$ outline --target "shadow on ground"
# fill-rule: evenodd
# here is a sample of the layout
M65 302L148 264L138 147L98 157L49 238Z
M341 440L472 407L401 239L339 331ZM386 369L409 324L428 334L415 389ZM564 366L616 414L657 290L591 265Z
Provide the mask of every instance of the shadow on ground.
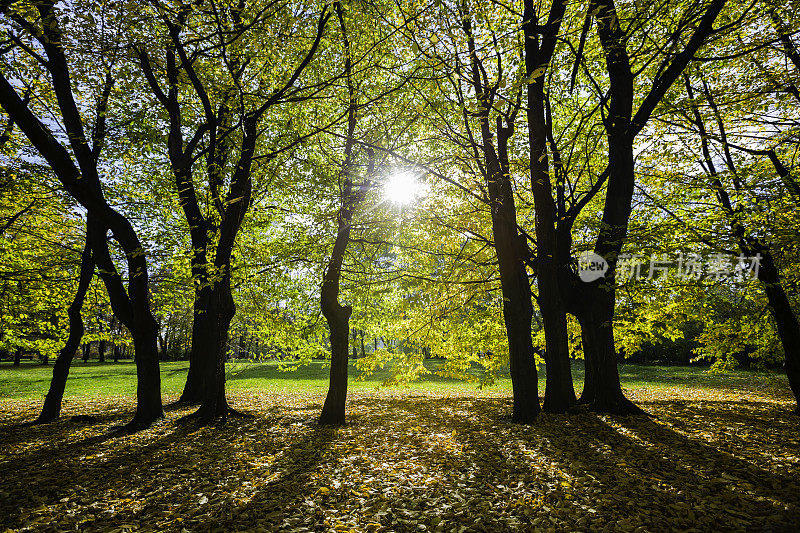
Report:
M0 528L105 530L135 527L164 530L306 530L353 529L359 531L513 531L541 529L598 531L729 530L790 530L800 523L800 454L798 420L780 403L752 401L653 401L642 405L659 419L609 417L583 412L567 415L544 414L532 427L513 425L505 418L510 409L508 400L476 397L377 397L364 394L349 401L349 425L334 430L315 425L319 398L238 396L234 403L257 416L232 420L223 428L197 428L173 423L184 411L171 412L166 423L135 435L112 436L110 428L130 417L130 406L77 404L74 408L100 417L96 424L61 422L50 426L18 427L15 413L0 413Z

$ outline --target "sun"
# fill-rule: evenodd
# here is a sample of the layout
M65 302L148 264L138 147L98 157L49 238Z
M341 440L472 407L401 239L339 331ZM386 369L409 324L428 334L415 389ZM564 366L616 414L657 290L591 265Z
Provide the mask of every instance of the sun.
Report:
M390 175L384 185L383 192L384 198L388 201L400 205L408 205L414 202L417 198L423 194L423 189L422 185L414 174L408 171L399 171Z

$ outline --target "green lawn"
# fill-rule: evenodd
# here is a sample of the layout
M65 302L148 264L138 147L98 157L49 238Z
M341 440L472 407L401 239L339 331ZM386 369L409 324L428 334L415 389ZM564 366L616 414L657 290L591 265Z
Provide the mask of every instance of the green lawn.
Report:
M726 373L713 373L702 367L671 367L625 364L619 366L623 388L643 390L656 394L660 391L675 391L696 389L728 391L784 393L789 391L783 373L740 370ZM275 362L258 363L235 361L228 364L228 386L230 391L260 391L309 394L324 393L327 387L327 362L318 361L291 371L281 370ZM65 397L102 397L134 394L136 382L135 365L131 362L103 363L75 361L72 366ZM42 397L47 391L53 367L24 361L18 368L6 363L0 364L0 399L33 399ZM443 394L476 391L477 384L427 374L407 387L415 391ZM189 362L161 362L162 390L165 396L180 394ZM388 369L380 370L363 381L356 379L358 372L351 363L350 372L350 390L368 391L379 387L392 372ZM572 366L576 390L580 391L583 378L583 361L575 361ZM504 378L483 390L498 393L510 391L510 379ZM442 362L429 360L424 363L433 372ZM540 394L544 391L545 368L540 373Z
M800 443L785 376L778 373L739 371L719 375L698 367L619 366L626 394L653 417L597 415L581 408L567 414L542 413L533 425L509 424L511 406L508 378L476 394L476 385L428 375L402 392L375 392L391 370L383 370L365 381L352 381L345 427L333 428L316 425L327 384L327 366L320 361L291 372L281 372L274 363L231 363L228 367L232 404L249 417L230 417L224 427L198 427L177 422L196 408L176 405L166 410L165 422L130 436L113 431L131 418L135 403L135 368L132 363L76 364L69 380L63 417L55 424L31 425L47 387L51 368L28 363L18 368L0 364L0 473L0 514L0 531L262 531L454 532L567 531L796 531L800 516ZM188 363L172 362L162 365L165 404L180 392ZM582 364L575 362L576 391L581 389ZM76 421L74 414L94 417ZM440 363L426 361L432 371Z

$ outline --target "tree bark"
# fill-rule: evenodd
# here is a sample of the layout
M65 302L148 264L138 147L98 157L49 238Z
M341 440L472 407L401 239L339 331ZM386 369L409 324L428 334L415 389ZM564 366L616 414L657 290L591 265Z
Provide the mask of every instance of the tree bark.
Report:
M323 276L320 304L322 313L328 324L330 332L331 360L328 390L318 423L325 425L341 425L345 423L345 410L347 391L349 340L349 321L353 307L341 305L338 301L341 272L345 251L349 242L352 216L357 206L363 199L363 188L355 192L350 174L352 163L352 139L355 117L355 103L351 107L351 126L345 151L347 155L343 164L344 182L342 196L342 206L338 213L337 234L331 256Z
M548 124L545 116L544 95L544 82L566 6L564 2L557 0L552 3L546 25L540 26L536 17L532 0L524 0L523 26L526 72L528 77L526 110L528 126L531 184L535 207L536 259L536 271L539 293L538 304L542 315L545 338L546 387L543 409L549 412L565 412L576 403L570 364L566 312L559 283L556 246L556 230L557 208L553 199L547 150ZM541 46L538 38L542 35Z
M518 107L504 117L496 116L497 149L495 149L489 114L493 103L493 92L484 86L481 75L483 68L477 54L470 13L463 12L462 27L468 39L471 83L478 98L481 145L476 143L476 154L481 152L485 168L484 173L488 191L492 223L492 232L498 263L503 301L503 315L508 342L513 404L512 421L519 423L532 423L540 412L538 393L538 378L532 340L532 320L533 316L532 297L525 260L527 256L527 247L523 237L518 230L515 204L509 169L507 147L509 140L513 134L514 120Z
M734 204L717 170L709 145L709 137L702 114L694 100L694 92L688 75L684 75L685 89L691 101L692 121L697 128L706 171L718 202L724 214L731 232L737 243L741 253L749 256L760 255L758 277L763 285L771 315L775 321L785 356L785 368L788 380L796 402L795 413L800 414L800 324L782 284L782 279L769 246L756 237L749 235L740 215L740 210ZM715 115L722 143L728 142L723 120L712 94L704 81L703 89L712 111ZM736 174L736 166L732 157L726 157L727 165L732 173ZM776 173L783 179L786 171L778 161L775 165ZM738 189L739 182L734 179L734 186ZM772 153L773 164L778 158Z
M664 61L663 66L635 114L633 112L634 78L627 49L628 37L622 29L613 0L592 0L589 7L595 14L597 31L605 57L610 86L608 112L604 119L608 145L608 182L600 232L595 243L595 252L608 262L606 277L586 285L585 298L588 306L581 324L589 325L592 330L586 333L591 342L583 347L593 350L589 358L594 380L592 398L585 398L593 410L623 414L642 412L621 391L617 366L613 325L616 292L615 279L617 260L627 235L635 180L633 146L634 140L649 119L656 106L683 71L705 39L713 30L713 24L726 0L712 0L699 20L685 47L668 61Z
M48 423L59 419L65 387L72 360L79 345L84 331L84 327L81 315L81 309L94 272L94 263L92 258L91 247L88 237L82 254L78 287L74 298L67 311L69 326L69 334L65 344L59 353L54 364L51 382L40 414L35 423Z
M320 300L321 311L327 322L330 330L331 360L328 391L319 419L320 425L341 425L345 423L347 388L349 344L349 320L352 313L352 306L342 305L338 302L342 264L350 238L352 217L356 209L364 199L368 188L367 177L361 187L355 186L353 180L355 131L358 107L357 94L352 78L352 65L350 44L340 2L334 2L334 9L340 24L345 52L345 61L344 70L348 89L347 134L344 150L344 158L341 169L342 183L340 208L337 213L337 233L331 255L323 275ZM368 150L368 163L367 176L370 177L374 171L374 159L372 151Z
M191 346L189 354L189 369L185 385L179 401L184 403L193 404L201 403L203 393L203 368L204 362L214 358L214 344L210 337L211 317L210 305L211 301L211 287L205 286L196 292L193 307L193 319L191 341ZM193 263L193 270L199 271L207 266L199 263L195 267ZM204 275L199 279L207 279Z
M346 154L343 170L345 175L342 196L342 206L338 213L337 234L329 261L323 276L320 303L322 313L328 324L330 332L331 360L328 390L318 423L325 425L341 425L345 423L345 410L347 391L349 340L349 320L353 309L349 306L342 306L338 301L341 272L344 256L350 237L351 223L353 212L363 198L363 194L353 191L353 184L350 174L352 163L352 139L355 117L355 104L351 104L351 126L345 150Z
M20 366L21 362L22 349L17 348L14 353L14 357L13 366Z
M63 46L64 41L53 0L44 0L35 4L42 21L42 34L33 31L31 36L39 42L47 57L46 65L71 152L55 138L50 129L36 117L5 76L0 75L0 102L10 117L20 128L36 150L47 162L64 187L88 212L88 224L100 224L101 238L90 239L94 259L101 271L114 267L114 275L103 277L105 283L108 279L113 286L106 285L113 302L117 297L115 313L122 320L120 313L126 316L126 325L133 335L137 368L137 412L127 428L133 430L144 428L163 416L160 393L160 379L156 346L156 329L149 302L147 258L139 237L128 219L109 205L104 196L98 169L98 163L106 130L106 115L108 99L114 80L110 70L106 75L101 97L97 107L91 147L73 91L70 70ZM115 283L117 275L105 241L105 233L110 229L125 252L129 276L128 288ZM100 267L100 259L104 260L105 266ZM115 297L110 294L121 290Z
M790 387L794 395L796 404L794 412L800 415L800 324L782 285L780 276L770 250L766 249L761 251L762 256L759 271L759 280L763 283L764 289L768 299L770 311L775 321L785 356L785 369Z
M142 285L141 272L147 272L142 259L133 258L139 267L131 273L127 291L111 258L106 236L107 228L90 213L87 219L87 237L92 247L92 255L99 274L104 283L114 313L128 329L133 339L134 357L137 373L137 408L133 419L126 425L126 429L134 431L146 428L163 417L160 389L160 376L157 340L158 326L149 308L149 292L146 284Z
M318 422L323 425L341 425L345 423L345 410L347 391L348 349L349 321L352 311L351 306L342 306L336 301L331 302L329 297L324 297L323 312L330 330L331 354L331 362L329 378L329 386L325 401Z
M183 135L184 126L179 95L179 66L175 58L176 50L171 48L166 52L166 71L169 90L164 92L155 76L148 54L142 50L137 51L142 70L152 90L167 112L169 119L169 133L167 139L168 152L176 189L189 231L192 249L191 268L194 293L192 330L187 378L179 402L191 404L198 404L203 400L204 369L216 356L211 330L213 319L210 307L212 292L209 276L210 263L208 257L210 243L209 234L212 228L199 206L193 178L192 161L198 145L196 141L203 130L199 128L191 141L185 142ZM216 175L220 172L216 133L216 116L206 116L207 126L211 130L212 146L209 150L209 166L215 168Z
M230 282L230 275L226 273L210 292L210 307L206 323L207 329L202 336L202 341L208 343L209 348L206 356L199 359L199 367L201 380L201 401L199 409L192 416L198 418L203 422L208 422L217 419L223 424L231 410L227 402L225 390L225 365L229 328L236 309L231 293Z
M229 410L224 400L224 366L229 325L235 309L230 292L230 267L233 244L251 200L252 178L250 174L258 134L258 122L267 110L281 101L313 58L320 43L329 16L326 6L320 16L315 39L310 49L283 88L272 93L261 106L253 110L246 108L245 101L233 93L242 89L241 78L245 70L236 56L225 57L225 68L233 77L231 86L223 94L219 108L212 104L212 93L196 70L182 39L182 32L188 11L179 10L175 21L165 18L171 40L166 53L167 90L163 90L155 75L145 49L136 50L144 74L155 96L169 115L168 151L178 193L192 239L192 273L195 286L195 299L189 374L180 400L191 403L202 402L197 414L202 418L222 416ZM195 152L205 137L207 142L204 148L210 199L220 218L219 224L205 217L199 207L192 174L192 164L197 158ZM183 124L179 94L184 73L202 106L204 119L186 143L182 137L187 125ZM232 131L241 129L240 154L230 178L227 196L220 190L226 181L225 170L232 155ZM234 33L242 31L244 26L238 10L232 10L229 29ZM238 114L239 124L232 123L232 105ZM218 236L215 250L210 235ZM223 277L222 281L213 280L211 274Z

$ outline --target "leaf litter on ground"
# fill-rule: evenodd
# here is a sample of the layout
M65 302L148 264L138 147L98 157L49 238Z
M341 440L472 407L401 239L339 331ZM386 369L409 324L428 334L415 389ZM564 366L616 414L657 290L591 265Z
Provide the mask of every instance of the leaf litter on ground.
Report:
M335 429L315 425L323 397L318 395L247 393L231 396L232 405L255 416L230 419L223 428L175 424L190 408L168 411L166 422L132 435L118 435L110 430L130 418L133 406L129 398L67 399L62 421L46 426L19 426L36 415L37 401L0 401L0 530L41 531L123 531L146 530L189 531L432 531L436 532L509 531L697 531L790 530L800 525L800 419L792 414L784 395L678 391L674 394L636 389L629 394L654 417L619 417L582 412L562 415L544 414L531 426L514 425L506 417L510 410L510 399L487 391L446 395L388 390L355 393L348 401L348 425ZM72 421L71 415L92 415L96 422Z

